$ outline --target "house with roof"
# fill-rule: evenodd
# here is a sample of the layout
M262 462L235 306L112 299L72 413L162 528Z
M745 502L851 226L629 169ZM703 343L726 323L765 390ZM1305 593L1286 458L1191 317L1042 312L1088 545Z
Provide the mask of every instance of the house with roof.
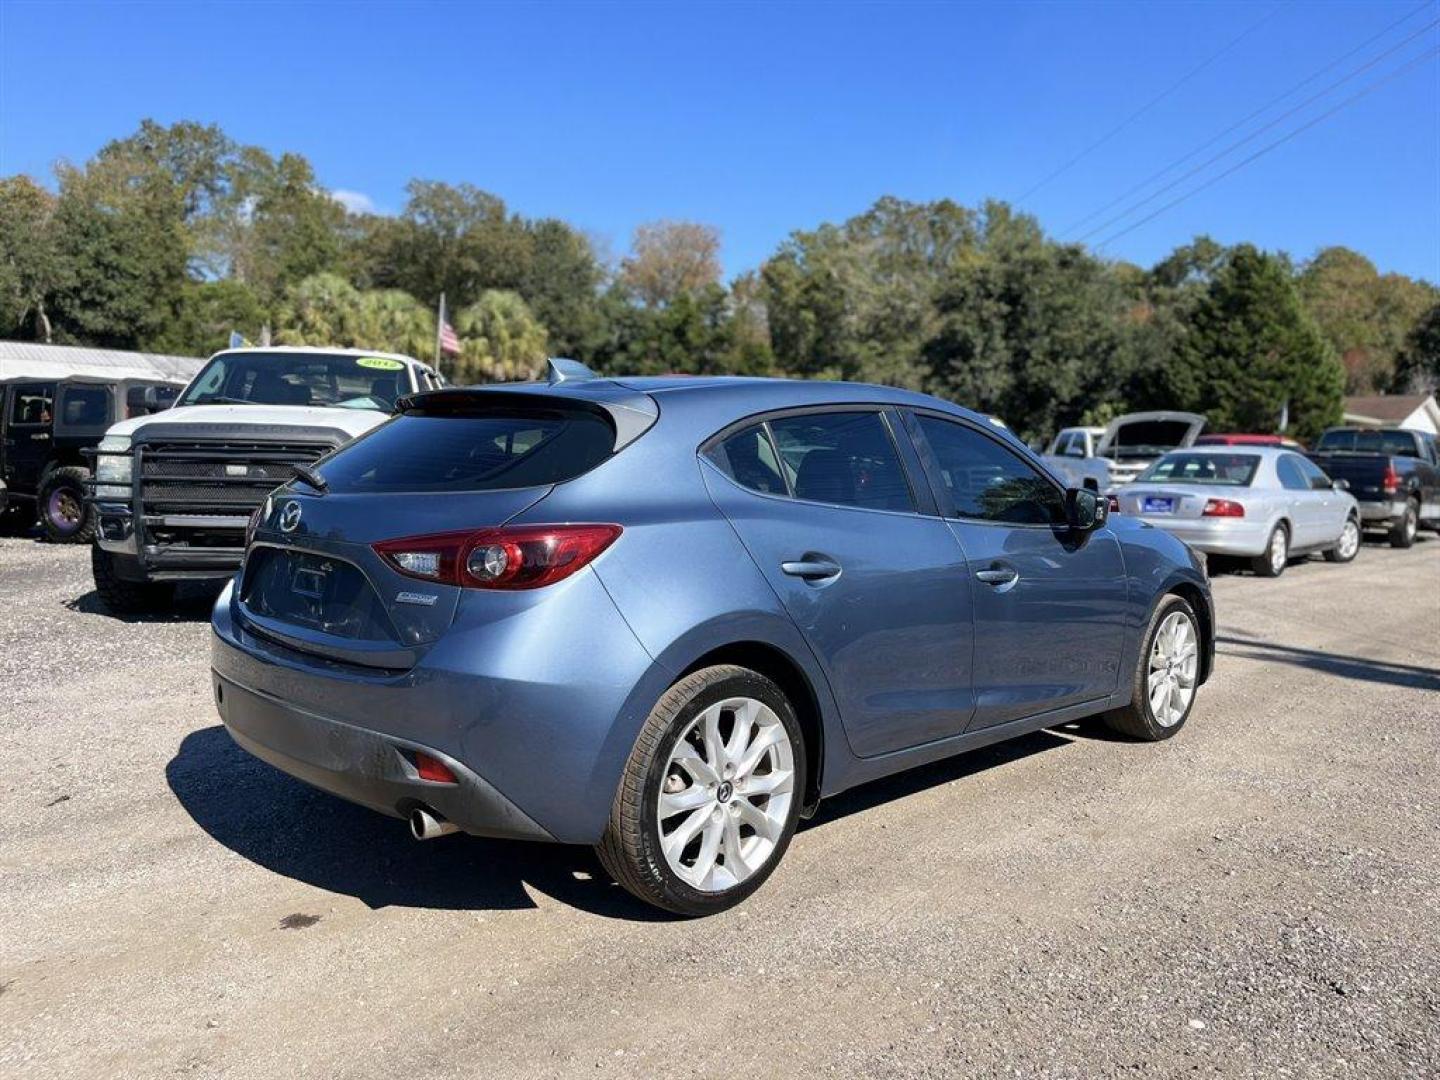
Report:
M1343 420L1346 425L1380 428L1400 428L1440 435L1440 406L1434 393L1428 394L1354 396L1345 398L1343 409Z

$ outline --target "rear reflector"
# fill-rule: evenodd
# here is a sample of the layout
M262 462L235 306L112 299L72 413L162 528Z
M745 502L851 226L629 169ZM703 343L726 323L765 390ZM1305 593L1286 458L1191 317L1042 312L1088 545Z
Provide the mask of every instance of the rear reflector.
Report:
M568 524L502 527L431 534L374 543L373 549L400 573L420 579L476 589L528 589L546 586L573 574L605 550L623 531L618 524Z
M422 752L416 751L414 755L416 768L421 779L438 783L457 784L457 779L453 772L442 762Z
M1211 517L1243 518L1246 514L1243 505L1237 502L1226 499L1208 499L1202 512L1202 516Z

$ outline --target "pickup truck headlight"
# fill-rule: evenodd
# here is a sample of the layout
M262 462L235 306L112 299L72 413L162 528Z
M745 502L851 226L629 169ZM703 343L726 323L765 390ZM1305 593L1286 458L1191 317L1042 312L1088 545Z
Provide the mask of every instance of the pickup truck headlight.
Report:
M128 436L105 436L97 447L96 468L96 480L98 484L112 484L129 485L132 480L133 457L129 455L132 439Z

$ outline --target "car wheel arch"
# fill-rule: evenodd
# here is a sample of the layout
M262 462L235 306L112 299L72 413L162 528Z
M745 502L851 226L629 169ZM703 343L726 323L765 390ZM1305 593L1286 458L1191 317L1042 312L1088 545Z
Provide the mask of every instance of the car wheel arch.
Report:
M812 815L820 800L825 748L825 725L819 696L811 678L800 664L784 650L770 643L753 640L738 640L715 647L698 657L681 672L680 678L707 667L728 664L753 670L777 684L794 707L805 742L806 773L803 792L801 814L805 817Z
M1213 640L1214 628L1211 624L1210 606L1205 602L1204 593L1200 587L1191 582L1182 581L1172 585L1162 596L1157 599L1157 604L1163 601L1165 596L1175 595L1185 600L1191 608L1198 622L1202 642ZM1211 673L1212 657L1208 650L1202 649L1199 682L1202 686L1208 679Z

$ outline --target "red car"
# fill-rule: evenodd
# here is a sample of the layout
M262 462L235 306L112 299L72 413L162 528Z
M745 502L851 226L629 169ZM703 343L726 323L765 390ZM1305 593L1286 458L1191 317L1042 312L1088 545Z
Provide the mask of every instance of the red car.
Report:
M1194 446L1281 446L1293 449L1303 449L1302 444L1286 436L1269 434L1219 433L1207 433L1196 438Z

